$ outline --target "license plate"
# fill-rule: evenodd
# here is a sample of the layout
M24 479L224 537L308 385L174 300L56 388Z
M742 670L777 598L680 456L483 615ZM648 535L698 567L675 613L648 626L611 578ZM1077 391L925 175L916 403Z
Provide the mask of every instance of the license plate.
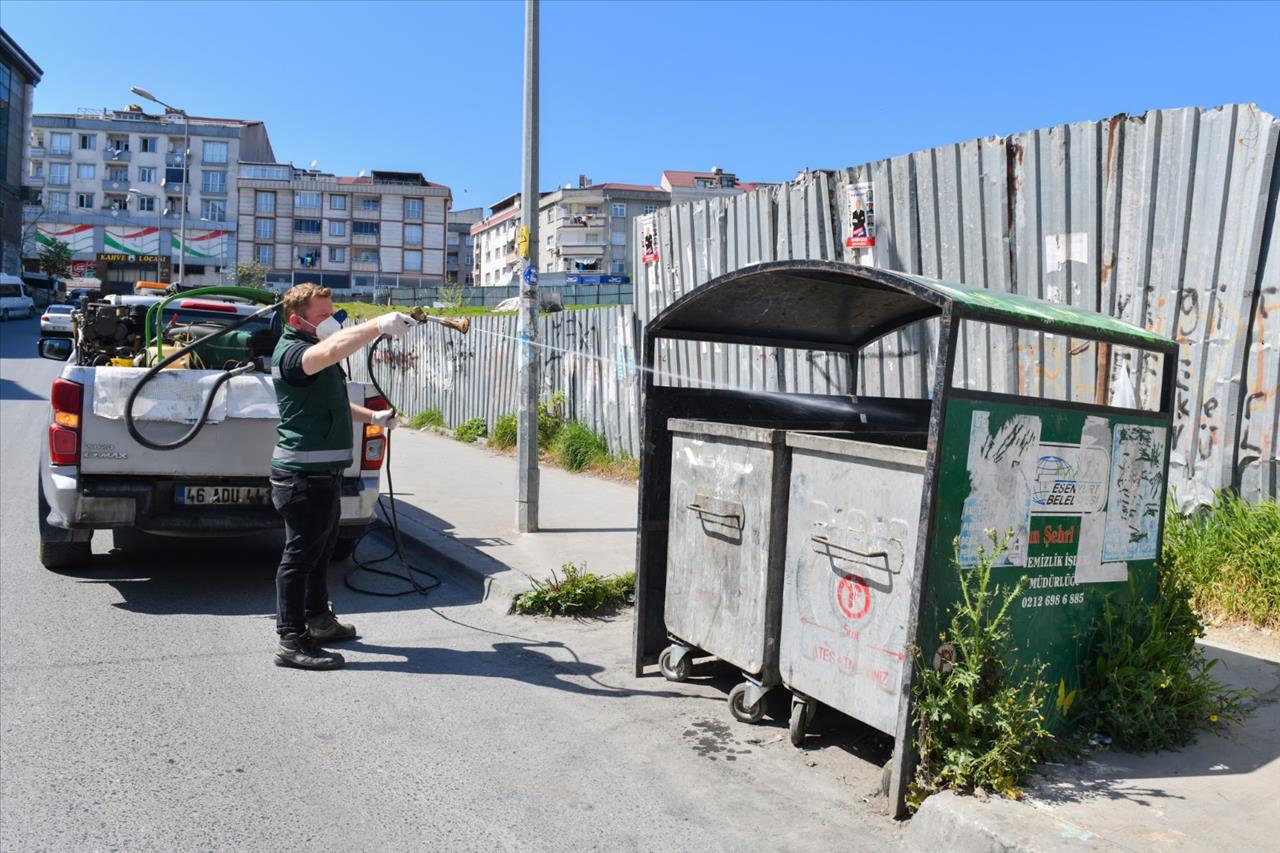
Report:
M262 506L271 504L269 488L259 487L204 485L188 485L176 487L175 504L182 506Z

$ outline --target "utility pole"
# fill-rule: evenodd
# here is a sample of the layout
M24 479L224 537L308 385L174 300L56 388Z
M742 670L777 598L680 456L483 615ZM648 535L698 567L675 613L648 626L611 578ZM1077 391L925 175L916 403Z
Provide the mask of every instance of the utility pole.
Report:
M520 352L518 361L517 512L516 526L519 533L538 531L539 481L538 432L539 364L536 352L538 311L537 264L538 242L538 98L539 0L525 0L524 94L523 111L523 164L520 232L518 239L518 249L523 261L520 286L521 302L519 321Z

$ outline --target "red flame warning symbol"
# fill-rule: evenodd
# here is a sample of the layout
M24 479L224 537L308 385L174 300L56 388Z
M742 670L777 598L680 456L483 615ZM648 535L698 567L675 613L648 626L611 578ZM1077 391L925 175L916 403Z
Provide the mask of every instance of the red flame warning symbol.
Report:
M849 619L859 619L866 615L871 605L871 598L870 591L864 579L858 575L847 574L842 576L836 587L836 602L843 614Z

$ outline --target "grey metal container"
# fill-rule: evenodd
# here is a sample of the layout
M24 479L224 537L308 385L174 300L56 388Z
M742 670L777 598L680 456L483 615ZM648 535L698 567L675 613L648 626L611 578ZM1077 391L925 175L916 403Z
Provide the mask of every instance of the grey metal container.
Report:
M794 693L790 735L798 746L818 701L891 735L895 732L902 701L902 667L908 651L912 580L915 570L926 462L926 451L814 434L790 433L786 438L791 460L779 667L783 684Z
M746 679L729 696L731 713L741 721L756 722L763 713L763 695L779 683L777 669L788 476L784 430L672 418L667 424L672 436L669 535L664 619L673 643L659 658L663 674L679 682L688 676L693 650L701 650L741 669Z

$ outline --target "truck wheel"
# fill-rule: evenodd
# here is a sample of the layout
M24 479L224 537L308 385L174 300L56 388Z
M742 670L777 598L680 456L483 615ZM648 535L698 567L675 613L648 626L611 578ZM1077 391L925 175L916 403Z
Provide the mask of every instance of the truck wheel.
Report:
M340 561L345 560L352 556L361 537L359 536L352 537L340 536L337 540L331 557L331 561Z
M69 569L88 564L92 556L91 539L86 538L80 542L70 538L70 533L52 527L46 520L50 509L43 491L43 483L38 483L38 510L39 560L45 568L51 570Z

